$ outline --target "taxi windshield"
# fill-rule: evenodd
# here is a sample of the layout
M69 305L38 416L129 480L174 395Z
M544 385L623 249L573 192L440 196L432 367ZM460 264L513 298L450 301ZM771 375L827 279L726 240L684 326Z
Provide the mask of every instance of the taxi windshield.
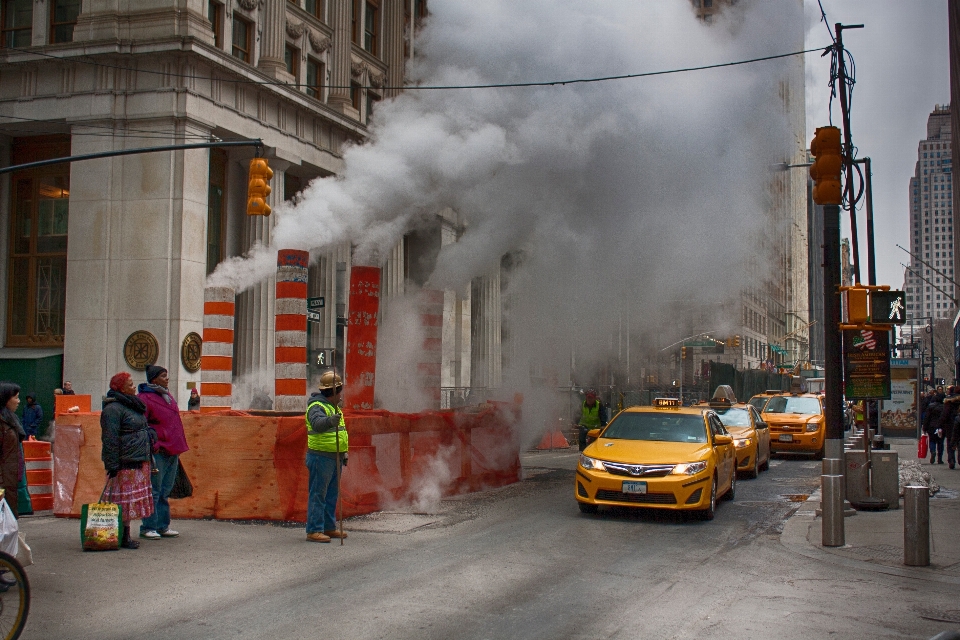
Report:
M749 400L749 404L756 408L760 412L764 412L764 406L770 398L768 397L755 397Z
M699 415L679 414L667 411L638 413L622 412L614 419L602 434L602 438L648 441L657 441L695 443L707 443L706 429L703 417Z
M778 396L769 399L763 412L770 413L815 414L817 415L821 414L821 408L819 399L808 397Z
M729 427L749 427L751 424L749 410L740 408L717 408L715 410L724 426Z

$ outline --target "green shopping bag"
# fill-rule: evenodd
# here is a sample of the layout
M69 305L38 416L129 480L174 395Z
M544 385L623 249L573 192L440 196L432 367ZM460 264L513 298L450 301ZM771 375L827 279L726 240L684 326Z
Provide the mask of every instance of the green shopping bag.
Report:
M120 505L102 501L97 503L85 504L81 506L81 524L80 528L83 551L116 550L120 548L122 529L122 509Z

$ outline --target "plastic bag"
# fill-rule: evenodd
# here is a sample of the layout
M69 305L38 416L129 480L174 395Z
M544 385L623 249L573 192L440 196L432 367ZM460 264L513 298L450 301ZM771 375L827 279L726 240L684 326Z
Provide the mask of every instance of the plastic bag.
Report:
M81 535L83 551L116 550L120 548L122 520L120 505L107 502L90 503L81 506Z
M32 550L25 540L25 534L21 531L18 535L19 547L17 555L15 556L23 567L29 566L33 564Z
M193 487L182 464L178 463L177 473L173 487L168 497L171 499L181 499L191 497L193 493Z
M18 523L15 516L10 511L9 506L4 498L0 497L0 550L12 556L16 556L18 551L18 536L19 530Z
M921 435L921 436L918 442L918 458L925 459L928 453L929 449L929 436L925 433Z

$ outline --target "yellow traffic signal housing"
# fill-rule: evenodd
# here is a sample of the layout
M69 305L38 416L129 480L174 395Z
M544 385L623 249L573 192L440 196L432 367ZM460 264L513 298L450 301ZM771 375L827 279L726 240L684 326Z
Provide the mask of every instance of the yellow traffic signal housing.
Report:
M267 160L263 158L255 158L250 161L249 170L247 205L247 215L252 216L256 215L269 216L272 209L267 205L266 200L271 192L269 182L273 176L273 171L269 168Z
M683 346L681 348L681 359L686 359L687 357L687 347Z
M733 347L740 347L741 342L741 338L740 335L735 335L733 339Z
M842 201L842 191L841 180L843 163L841 139L841 133L839 127L818 127L810 147L811 153L816 159L810 168L810 174L814 181L813 196L815 203L821 205L840 205Z
M870 316L868 304L869 296L869 289L866 287L854 286L842 290L843 300L843 310L844 322L848 324L864 324L868 322Z

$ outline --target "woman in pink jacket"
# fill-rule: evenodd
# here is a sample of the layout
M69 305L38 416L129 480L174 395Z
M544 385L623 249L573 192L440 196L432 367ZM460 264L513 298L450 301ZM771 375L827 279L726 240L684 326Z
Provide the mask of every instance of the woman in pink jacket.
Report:
M138 397L146 406L145 414L149 425L156 433L157 437L153 452L154 470L151 478L152 482L155 513L142 521L139 537L150 540L178 537L179 533L170 528L170 516L169 497L177 475L180 454L188 450L179 408L175 399L168 389L169 379L167 370L160 366L150 365L146 368L147 383L138 385Z

